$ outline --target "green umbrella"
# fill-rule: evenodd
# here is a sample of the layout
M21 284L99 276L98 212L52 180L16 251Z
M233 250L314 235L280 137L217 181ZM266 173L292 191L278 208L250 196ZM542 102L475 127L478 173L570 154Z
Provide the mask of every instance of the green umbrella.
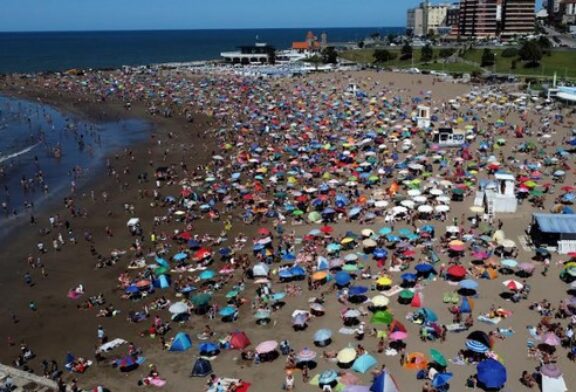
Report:
M452 190L452 193L456 195L462 195L464 194L464 190L457 188L456 188Z
M231 290L226 294L226 298L228 298L228 299L236 297L239 293L239 291L237 290Z
M322 218L319 212L315 211L313 211L308 214L308 220L312 222L322 221L321 220Z
M430 355L434 362L443 367L447 367L447 361L443 354L437 350L433 348L432 347L429 351Z
M399 293L399 297L403 299L410 299L414 297L414 293L410 290L406 289L404 290L403 290Z
M155 275L158 276L165 274L168 272L169 272L169 268L165 267L159 267L155 269L154 272Z
M393 319L393 315L388 311L377 311L372 317L370 321L373 324L384 324L389 325L392 323Z
M358 270L358 266L354 264L344 264L346 265L342 266L342 270L348 272L354 272Z
M205 293L202 293L192 297L191 302L196 306L203 306L207 304L212 298L213 297L209 294Z
M301 216L305 213L301 210L294 210L292 213L292 215L297 216Z
M540 197L544 195L543 191L539 190L532 190L530 193L531 196L536 197Z

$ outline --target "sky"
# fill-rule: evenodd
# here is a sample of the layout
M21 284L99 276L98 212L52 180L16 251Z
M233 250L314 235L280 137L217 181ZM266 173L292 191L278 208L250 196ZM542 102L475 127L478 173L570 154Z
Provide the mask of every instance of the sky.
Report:
M406 9L417 4L421 0L0 0L0 31L37 31L126 30L192 29L324 27L371 27L404 26L406 22Z

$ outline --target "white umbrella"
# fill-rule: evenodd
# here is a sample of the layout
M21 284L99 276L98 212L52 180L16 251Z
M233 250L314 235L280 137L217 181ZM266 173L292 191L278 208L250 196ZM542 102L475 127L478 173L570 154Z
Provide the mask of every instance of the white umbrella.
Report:
M404 200L400 202L401 206L403 206L407 208L412 209L415 207L415 202L411 200Z
M418 207L418 212L425 213L431 213L433 211L433 207L429 205L422 205Z
M417 203L424 203L428 200L427 199L425 196L421 195L411 198Z
M446 227L446 232L451 233L459 233L460 231L460 229L456 226L451 225Z
M407 191L407 194L412 197L421 195L421 191L417 189L411 189Z
M441 195L437 197L436 200L442 203L446 203L450 202L450 197L443 195Z
M189 309L187 304L183 302L176 302L171 305L168 310L169 310L170 313L174 314L178 314L187 313Z
M443 212L448 212L450 209L451 208L447 205L440 205L435 207L435 211L438 212L442 213Z
M435 188L431 189L430 188L429 192L431 195L438 196L442 195L444 193L441 189Z
M378 208L384 208L388 206L389 204L389 202L385 200L377 200L376 202L375 200L374 206Z
M391 211L394 214L402 214L407 212L409 210L406 207L402 206L396 206L392 208Z

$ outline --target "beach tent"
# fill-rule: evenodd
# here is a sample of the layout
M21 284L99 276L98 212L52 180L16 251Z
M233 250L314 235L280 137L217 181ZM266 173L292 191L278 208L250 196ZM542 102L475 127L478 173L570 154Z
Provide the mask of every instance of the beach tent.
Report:
M193 367L191 374L192 377L205 377L212 373L213 371L211 364L209 361L203 358L198 358L200 359L197 359Z
M372 367L376 366L377 362L377 360L371 355L367 353L365 353L356 359L352 367L352 370L363 374L369 371Z
M505 384L507 380L507 372L505 367L501 363L494 359L490 358L484 360L477 365L477 375L478 383L482 386L489 389L497 389L502 388Z
M265 277L267 276L269 271L269 267L266 264L262 263L257 263L253 268L253 275L256 277Z
M233 332L231 335L230 342L229 342L232 349L238 349L242 350L243 349L251 344L250 340L244 332L236 331L238 332Z
M169 351L174 352L181 352L186 351L192 347L192 344L190 336L186 333L182 332L178 332L173 340L171 345L169 349Z
M204 356L211 357L218 355L220 353L220 349L218 345L215 343L210 342L201 343L199 347L200 355Z
M400 390L397 384L390 374L386 370L374 378L373 384L370 388L370 392L399 392Z

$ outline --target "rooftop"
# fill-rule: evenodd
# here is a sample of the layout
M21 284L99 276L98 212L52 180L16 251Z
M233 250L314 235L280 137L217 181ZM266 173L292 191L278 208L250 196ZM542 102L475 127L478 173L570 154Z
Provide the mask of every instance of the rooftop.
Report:
M533 216L539 227L541 232L549 233L576 234L576 214L558 214L538 213L534 213Z

